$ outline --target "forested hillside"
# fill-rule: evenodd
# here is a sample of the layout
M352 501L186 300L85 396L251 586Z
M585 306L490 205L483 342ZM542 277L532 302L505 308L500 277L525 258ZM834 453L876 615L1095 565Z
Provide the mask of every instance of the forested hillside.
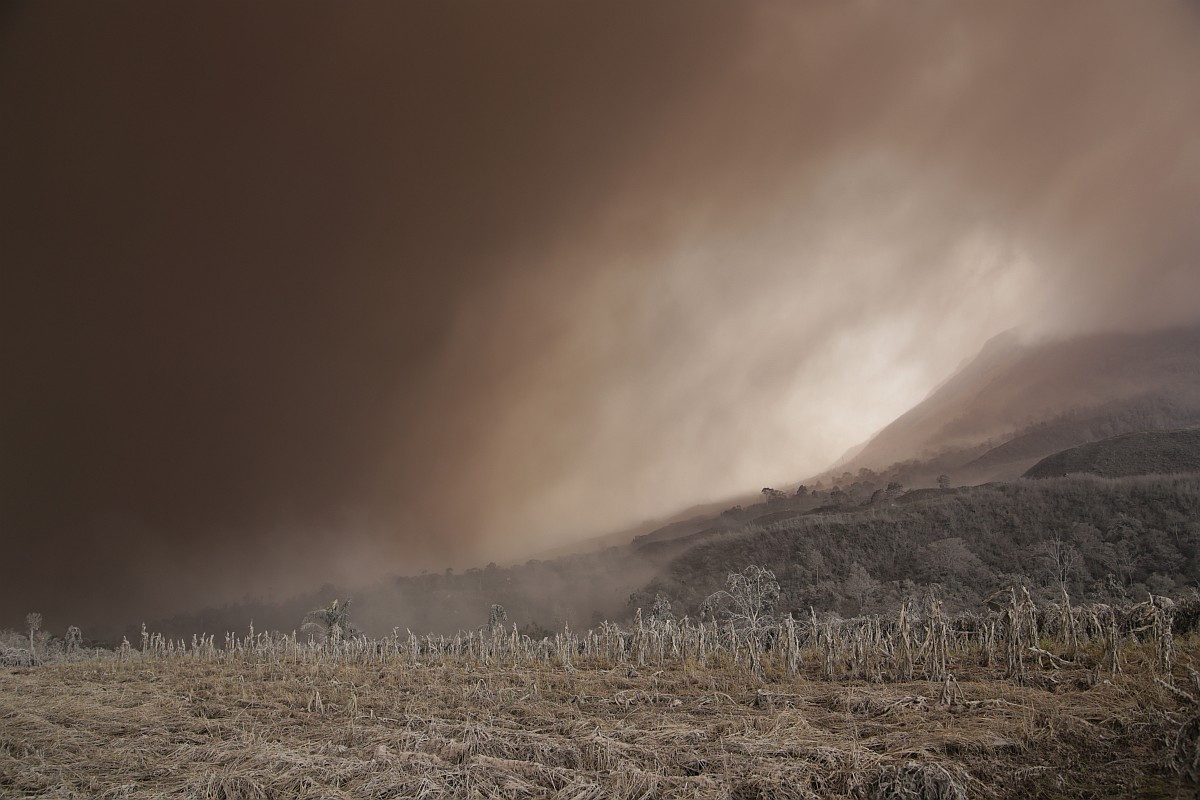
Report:
M1136 475L1200 472L1200 427L1173 431L1148 431L1133 433L1079 446L1052 455L1040 461L1026 473L1026 477L1043 478L1085 473L1108 477L1120 477Z
M1077 477L987 485L973 488L917 490L889 504L877 504L851 512L809 514L708 539L674 559L661 575L630 600L633 605L647 605L658 592L669 597L679 612L698 613L704 597L720 588L728 569L757 563L774 570L783 591L781 607L806 613L809 607L849 614L887 610L925 588L932 589L953 606L973 609L996 589L1022 583L1051 598L1063 583L1073 596L1097 600L1186 591L1195 588L1200 577L1200 476L1112 479Z

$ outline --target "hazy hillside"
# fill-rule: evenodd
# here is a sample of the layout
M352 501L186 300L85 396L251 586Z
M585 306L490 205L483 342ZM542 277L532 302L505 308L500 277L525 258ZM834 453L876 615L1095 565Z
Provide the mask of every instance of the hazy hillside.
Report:
M1148 431L1128 434L1075 447L1044 458L1024 475L1030 478L1046 478L1085 473L1111 478L1136 475L1200 472L1200 427L1170 431Z
M1200 327L1141 334L1107 334L1030 344L1011 331L994 338L969 362L922 401L868 441L851 449L816 482L817 493L774 501L770 506L743 500L719 514L716 506L698 507L656 526L643 526L624 538L640 545L678 539L694 540L756 522L765 525L779 520L767 516L860 504L893 482L910 487L931 486L945 473L956 486L1017 479L1045 456L1079 445L1127 433L1200 425ZM604 538L604 544L623 544L619 536Z
M677 613L697 614L703 598L722 587L728 573L754 563L773 569L782 586L781 608L799 613L834 611L845 615L893 611L903 599L934 589L951 607L975 610L989 593L1016 582L1048 598L1056 592L1046 544L1057 537L1075 558L1067 577L1074 597L1106 601L1144 596L1146 591L1173 595L1196 587L1200 577L1200 475L1111 479L1083 476L952 489L922 489L842 506L813 506L813 499L761 504L732 514L752 521L726 527L715 526L671 539L641 539L625 547L526 564L396 578L354 591L354 621L369 634L381 635L395 628L446 633L483 626L493 603L504 605L511 623L532 634L569 623L574 629L631 617L637 607L650 608L659 592L670 599ZM252 619L257 629L296 630L305 612L346 594L346 588L328 586L317 592L276 604L251 601L151 622L151 629L180 637L201 631L241 630Z
M659 574L663 566L687 545L670 546L644 553L628 545L590 553L527 562L503 567L495 564L459 571L430 572L411 576L395 576L367 586L325 586L317 591L275 603L247 598L241 602L148 621L152 629L174 636L187 636L194 632L240 630L252 619L258 630L297 630L306 612L329 604L333 598L353 598L352 618L359 628L373 635L382 635L397 627L402 631L446 633L476 628L488 621L491 604L504 605L510 623L532 633L541 626L558 627L567 622L578 629L605 618L616 619L625 616L628 596ZM133 626L125 632L133 640L137 631ZM100 632L109 639L112 632Z
M852 472L864 467L883 472L900 462L935 461L926 472L955 471L956 483L1016 478L1041 457L1072 446L1132 431L1183 427L1200 423L1200 327L1141 334L1100 334L1068 340L1028 344L1011 333L994 338L976 357L923 401L872 438L855 457L839 468Z

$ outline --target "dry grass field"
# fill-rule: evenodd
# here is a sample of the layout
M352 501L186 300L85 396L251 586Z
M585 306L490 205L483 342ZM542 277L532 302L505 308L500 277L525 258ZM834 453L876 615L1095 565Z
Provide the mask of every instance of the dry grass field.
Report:
M1185 667L1173 690L1151 676L1152 656L1130 653L1122 675L1069 667L1031 672L1023 687L967 663L953 664L959 680L873 683L777 673L749 680L743 671L720 667L538 667L309 663L108 658L0 671L0 795L7 797L128 798L791 798L1192 797L1195 789L1185 778L1195 753L1195 708ZM1192 642L1177 641L1178 664L1192 663L1200 652Z

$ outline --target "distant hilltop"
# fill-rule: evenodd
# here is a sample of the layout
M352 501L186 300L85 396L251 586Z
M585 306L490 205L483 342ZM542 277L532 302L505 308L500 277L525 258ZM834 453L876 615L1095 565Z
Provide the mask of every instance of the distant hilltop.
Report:
M866 467L910 486L933 485L938 474L947 472L957 485L1016 479L1045 457L1068 448L1140 431L1182 429L1200 425L1200 326L1141 333L1102 333L1061 340L1024 343L1012 333L994 338L981 352L922 401L851 453L827 478Z
M1200 472L1200 427L1176 430L1136 432L1078 446L1051 455L1043 459L1025 473L1026 478L1050 478L1083 473L1112 478L1140 475Z

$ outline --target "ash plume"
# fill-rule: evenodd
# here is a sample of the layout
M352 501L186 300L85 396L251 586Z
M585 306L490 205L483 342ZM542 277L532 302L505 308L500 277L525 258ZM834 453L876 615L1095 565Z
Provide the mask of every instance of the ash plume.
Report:
M217 598L507 559L819 470L917 401L995 333L1015 327L1035 337L1194 324L1200 316L1200 16L1194 3L795 4L522 2L401 5L388 8L9 6L0 20L0 241L7 266L0 301L0 529L13 574L0 594L5 613L130 615L149 603L159 612Z

